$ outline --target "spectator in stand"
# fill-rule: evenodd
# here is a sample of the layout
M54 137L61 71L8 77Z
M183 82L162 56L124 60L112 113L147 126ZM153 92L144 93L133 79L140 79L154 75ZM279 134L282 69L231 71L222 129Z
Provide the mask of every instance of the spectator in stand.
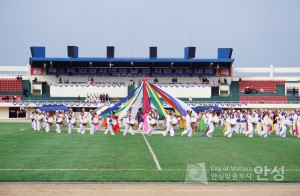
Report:
M85 102L90 102L90 97L88 93L87 92Z
M5 96L3 96L2 99L4 102L8 102L9 100L9 96L7 95Z
M227 84L227 80L228 79L224 78L224 83Z
M202 78L202 83L209 83L209 79L208 79L205 77Z
M91 77L90 82L91 85L94 85L94 81L93 77Z
M190 95L189 99L189 103L192 103L192 97Z
M105 96L103 92L101 95L101 100L100 98L101 102L105 102Z
M295 85L292 91L292 96L295 96L296 92Z
M98 103L101 102L100 96L98 92L95 96Z
M177 83L177 78L174 76L172 79L172 84Z

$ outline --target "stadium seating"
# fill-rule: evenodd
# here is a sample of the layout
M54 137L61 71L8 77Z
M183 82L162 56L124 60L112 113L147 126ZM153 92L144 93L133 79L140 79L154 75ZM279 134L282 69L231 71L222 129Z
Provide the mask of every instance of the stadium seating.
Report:
M261 88L262 90L263 88L264 92L272 92L276 91L276 86L279 85L285 85L286 81L284 80L243 80L239 82L239 88L240 92L244 92L244 91L246 87L251 87L257 89L259 92Z
M287 95L288 101L290 103L300 102L299 101L299 97L297 96L291 96Z
M288 101L288 100L287 96L241 96L240 98L240 102L243 103L260 103L258 104L265 103L287 103Z
M21 92L22 90L22 80L13 79L9 78L1 78L0 81L0 92Z
M21 96L19 95L0 95L0 102L20 102L21 100Z

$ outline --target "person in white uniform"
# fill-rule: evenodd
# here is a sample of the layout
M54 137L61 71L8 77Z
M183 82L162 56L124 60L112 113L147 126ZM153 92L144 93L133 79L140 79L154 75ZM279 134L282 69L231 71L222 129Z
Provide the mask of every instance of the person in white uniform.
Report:
M59 115L59 111L56 111L55 116L55 121L56 129L56 133L61 133L61 125L59 121L60 117Z
M261 133L261 137L267 138L268 136L269 130L271 125L270 122L269 111L266 111L264 116L263 119L262 124L263 122L263 131Z
M297 123L298 115L296 110L295 109L292 113L293 124L292 125L292 134L295 135L296 135L296 129Z
M207 137L212 137L213 131L214 133L214 128L213 119L212 110L210 110L208 111L207 120L207 124L209 128L208 132L207 133Z
M90 118L89 116L90 122L90 135L94 135L95 127L94 123L93 122L94 119L96 114L95 113L93 110L91 111L90 112Z
M188 110L187 109L185 118L186 122L186 131L185 129L182 133L182 136L187 134L189 138L190 137L192 136L191 118L191 111Z
M246 120L248 125L248 129L245 133L245 135L251 138L253 138L254 126L253 127L254 119L253 114L251 110L249 110L249 112L246 118Z
M298 118L297 116L297 122L296 126L298 126L298 136L296 137L300 138L300 111L298 110L297 109L297 114Z
M48 111L45 116L45 131L48 133L50 130L50 125L48 121L50 117L49 115L50 115Z
M123 118L124 122L124 127L125 127L123 135L126 136L127 131L128 132L132 134L130 135L135 135L134 131L133 133L132 125L130 124L131 118L130 119L130 115L129 112L126 116L126 118Z
M226 125L226 131L224 132L224 136L230 138L232 137L232 134L235 129L235 128L231 121L233 120L234 122L235 120L234 114L230 114L232 115L228 115L225 121Z
M37 131L40 131L42 126L42 123L40 119L41 114L42 116L41 111L38 111L36 115L36 123Z
M110 113L107 120L107 128L105 132L104 133L106 136L108 132L112 135L115 135L112 128L113 124L112 126L112 117Z
M36 116L35 111L33 111L30 116L32 128L35 132L37 130L36 123Z
M167 127L164 133L163 132L163 136L167 136L167 135L170 131L170 136L174 136L175 132L174 133L174 128L172 124L172 117L174 117L173 113L171 112L173 111L168 111L166 118L166 127Z
M151 115L148 111L146 117L146 122L148 127L148 131L145 133L149 136L151 136L157 125L155 123L154 125L150 124L152 119Z
M282 137L286 137L287 125L286 123L287 115L285 112L282 112L280 122L281 120L281 131L279 132L279 136Z

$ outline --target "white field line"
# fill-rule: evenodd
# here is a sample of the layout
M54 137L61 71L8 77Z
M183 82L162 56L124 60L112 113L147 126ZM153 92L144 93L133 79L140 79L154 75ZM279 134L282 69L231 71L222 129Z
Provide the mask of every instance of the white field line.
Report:
M152 154L153 159L154 159L156 166L158 170L162 170L157 158L152 149L146 138L144 134L142 134L147 145L151 154Z
M148 169L133 169L135 168L129 169L117 169L111 168L101 169L93 169L81 168L83 169L75 168L69 168L71 169L65 168L40 168L30 169L24 168L16 169L12 168L9 168L5 169L0 169L0 171L144 171Z
M0 168L0 171L143 171L156 170L156 169L135 168L128 169L124 168L100 168L96 169L80 168L6 168L4 169ZM163 169L165 171L182 171L195 170L193 169L178 169L174 168L176 169ZM290 172L300 172L300 169L286 169L283 171ZM252 171L240 171L230 170L230 168L227 172L231 171L231 172L235 171L236 172L254 172ZM209 171L220 172L220 173L223 171L217 171L206 168L208 169L205 170ZM163 170L161 169L161 168L157 170Z

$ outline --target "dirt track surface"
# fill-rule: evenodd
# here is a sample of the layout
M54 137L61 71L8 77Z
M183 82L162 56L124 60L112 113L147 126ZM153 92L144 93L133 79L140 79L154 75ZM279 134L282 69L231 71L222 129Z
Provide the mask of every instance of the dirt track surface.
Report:
M266 195L300 195L300 183L258 184L253 183L249 184L239 183L230 183L210 184L206 185L202 184L180 184L176 183L172 184L62 184L58 183L52 184L45 184L41 183L37 184L29 183L25 184L17 183L2 183L0 186L0 195L3 196L7 195L12 196L18 195L27 196L37 195L50 196L58 195L71 196L111 195L128 195L132 196L151 195L162 195L166 196L183 195L224 195L228 196L237 195L253 195L257 196Z

